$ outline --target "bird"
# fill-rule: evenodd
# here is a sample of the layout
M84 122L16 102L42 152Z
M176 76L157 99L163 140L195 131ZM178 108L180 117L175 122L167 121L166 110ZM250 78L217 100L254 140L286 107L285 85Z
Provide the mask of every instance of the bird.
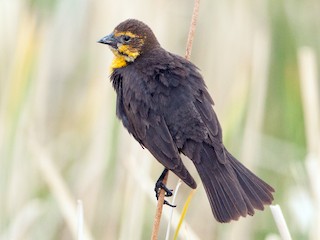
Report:
M110 69L110 80L116 93L116 115L121 120L123 125L141 146L146 149L164 166L164 170L156 185L156 189L161 188L165 189L167 197L173 194L161 181L167 171L171 171L192 189L196 188L197 184L181 160L181 154L186 156L193 162L202 182L212 210L213 215L218 222L225 223L254 214L255 210L264 210L265 205L270 205L273 200L274 189L244 166L227 150L222 141L222 130L216 114L213 108L214 104L200 71L194 64L182 57L167 51L162 47L150 27L141 21L134 19L127 19L116 26L112 32L97 42L108 45L114 55Z

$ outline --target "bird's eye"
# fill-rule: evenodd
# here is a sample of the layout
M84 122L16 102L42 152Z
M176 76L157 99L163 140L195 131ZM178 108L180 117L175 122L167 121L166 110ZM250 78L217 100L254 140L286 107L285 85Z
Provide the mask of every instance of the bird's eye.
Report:
M123 35L122 38L123 42L129 42L131 39L131 37L127 35Z

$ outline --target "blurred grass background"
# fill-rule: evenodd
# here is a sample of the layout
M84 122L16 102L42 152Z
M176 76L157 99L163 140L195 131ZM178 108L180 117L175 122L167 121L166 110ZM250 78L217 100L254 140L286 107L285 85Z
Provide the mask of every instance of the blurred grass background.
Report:
M0 0L0 239L75 239L77 235L76 201L81 198L84 208L84 222L85 239L150 239L151 231L156 202L153 191L153 184L162 170L160 165L130 137L115 117L115 95L108 78L112 53L105 47L95 42L110 32L118 23L128 18L136 18L145 22L153 29L163 47L183 56L192 12L193 1L177 0L173 1L123 0L114 1L80 0ZM200 15L193 46L192 61L200 68L216 104L215 109L224 130L225 145L242 161L276 189L275 202L281 205L293 239L318 239L320 235L320 180L318 176L320 159L319 78L317 74L319 67L320 35L320 2L315 0L295 1L290 0L268 1L231 0L221 1L202 0L200 4ZM187 225L180 231L191 239L260 239L275 240L280 238L269 208L251 217L228 224L219 224L214 220L203 187L199 185L186 217ZM178 206L175 210L178 216L191 189L182 184L177 201ZM163 217L160 239L165 239L166 217ZM174 188L178 179L170 173L169 186ZM191 164L185 160L199 184L200 180Z

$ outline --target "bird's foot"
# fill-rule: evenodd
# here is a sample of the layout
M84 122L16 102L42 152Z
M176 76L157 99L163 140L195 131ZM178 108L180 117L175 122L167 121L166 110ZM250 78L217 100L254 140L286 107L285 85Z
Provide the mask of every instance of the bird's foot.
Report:
M162 188L165 192L165 197L169 197L173 195L172 189L167 188L167 187L163 182L163 180L168 171L169 170L165 168L164 170L157 181L154 188L156 195L157 200L158 200L160 193L160 192ZM164 205L167 205L171 207L176 207L176 205L173 205L168 202L165 199L164 201Z

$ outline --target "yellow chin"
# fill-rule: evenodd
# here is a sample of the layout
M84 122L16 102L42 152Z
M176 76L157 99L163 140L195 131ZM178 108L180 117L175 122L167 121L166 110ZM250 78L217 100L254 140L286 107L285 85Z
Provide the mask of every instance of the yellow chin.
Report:
M111 71L115 69L125 67L127 64L127 62L124 56L119 55L117 56L116 54L111 64Z
M121 45L117 47L119 48L117 49L110 47L112 48L110 48L114 55L115 55L111 65L111 72L113 69L120 68L127 66L128 61L129 62L133 62L139 55L139 52L137 51L132 50L131 48L126 45Z

